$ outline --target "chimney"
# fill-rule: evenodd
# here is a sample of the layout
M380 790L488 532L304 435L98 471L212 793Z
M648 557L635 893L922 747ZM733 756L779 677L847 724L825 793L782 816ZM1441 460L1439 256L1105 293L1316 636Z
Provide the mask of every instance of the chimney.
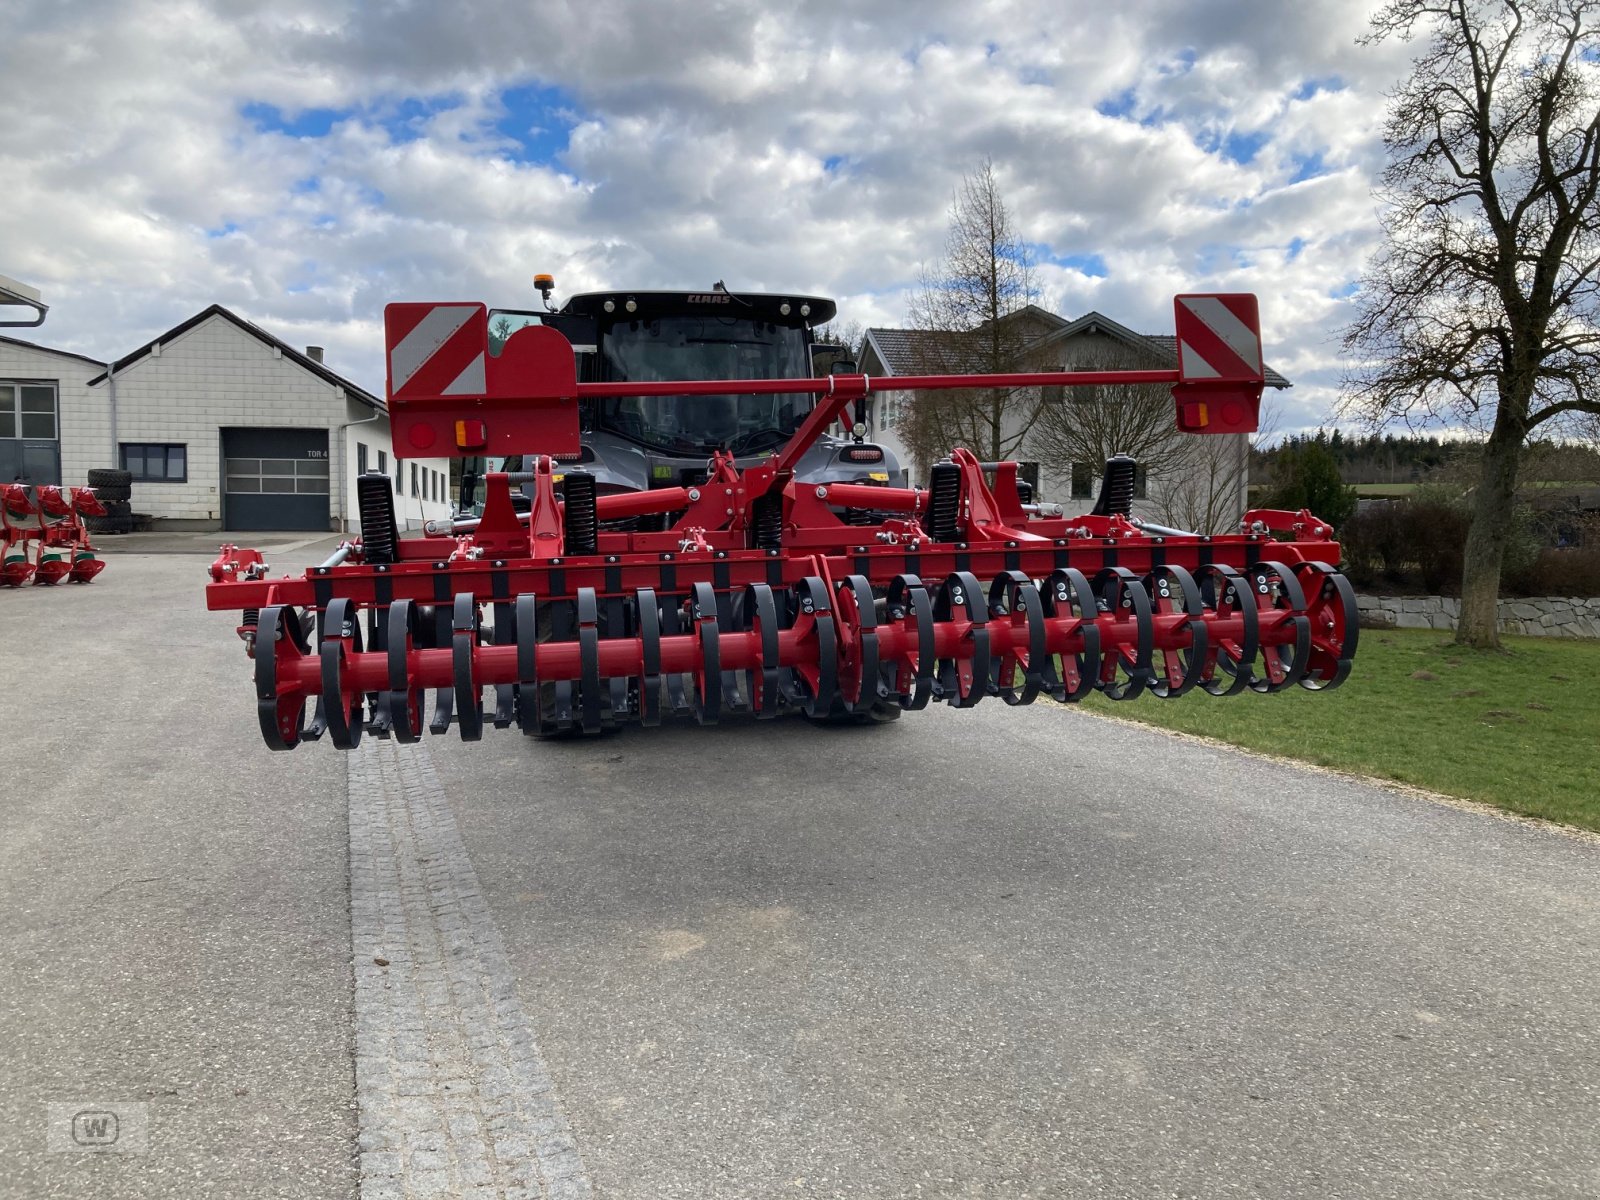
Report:
M306 355L315 362L321 364L324 360L324 348L320 346L306 346Z

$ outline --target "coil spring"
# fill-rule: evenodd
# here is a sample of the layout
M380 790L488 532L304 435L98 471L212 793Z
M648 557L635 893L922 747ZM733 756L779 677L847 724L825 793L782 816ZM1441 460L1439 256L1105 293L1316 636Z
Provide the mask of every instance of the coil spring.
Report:
M573 555L588 555L596 553L598 526L596 511L596 488L594 475L583 472L568 472L563 483L563 495L565 510L564 528L566 552Z
M753 502L752 511L755 548L776 549L781 546L782 524L782 496L770 493L759 497Z
M937 541L950 542L957 541L960 500L960 468L952 462L941 462L933 465L930 472L927 528L930 537Z
M856 526L863 526L875 524L873 511L862 508L846 508L844 512L844 520L847 525Z
M358 511L365 560L370 563L392 563L395 559L395 548L398 537L394 511L392 484L386 473L370 472L357 477Z
M1126 455L1116 455L1106 460L1099 498L1093 511L1097 515L1131 515L1135 490L1137 464L1135 459Z

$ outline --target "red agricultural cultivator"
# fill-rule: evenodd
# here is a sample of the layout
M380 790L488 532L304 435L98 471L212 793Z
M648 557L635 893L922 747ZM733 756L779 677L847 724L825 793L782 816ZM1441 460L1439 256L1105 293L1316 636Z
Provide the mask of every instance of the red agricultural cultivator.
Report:
M211 568L208 607L244 611L239 631L253 655L260 728L274 750L326 735L340 748L354 748L364 731L413 742L424 732L426 691L435 692L429 730L478 740L486 723L538 736L657 721L675 711L712 724L723 711L861 721L889 719L937 700L965 709L992 697L1008 705L1078 700L1095 688L1112 699L1331 688L1345 680L1357 643L1357 609L1330 528L1307 512L1250 511L1237 535L1205 537L1132 518L1132 460L1112 459L1096 510L1075 517L1033 500L1014 462L985 463L961 449L933 468L927 489L890 486L883 448L827 434L830 425L874 393L1095 384L1172 384L1181 431L1230 434L1254 429L1264 379L1253 296L1178 297L1179 369L961 376L808 378L810 328L833 315L829 301L792 297L733 297L720 293L594 293L551 313L491 314L479 304L392 304L386 311L391 416L397 456L504 456L481 507L419 538L399 538L388 475L360 477L362 536L302 576L271 579L258 552L227 546ZM759 370L793 336L805 371ZM729 417L720 430L693 424L714 410ZM704 449L692 474L671 463Z
M0 484L0 585L15 588L30 582L49 586L60 582L89 583L106 566L91 543L83 518L104 516L106 511L91 488L38 486L31 489L23 484Z

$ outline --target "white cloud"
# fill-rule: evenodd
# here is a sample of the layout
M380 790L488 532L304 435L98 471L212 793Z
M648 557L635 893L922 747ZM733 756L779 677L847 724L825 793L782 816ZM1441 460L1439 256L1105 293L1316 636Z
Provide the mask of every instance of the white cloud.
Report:
M1368 4L1158 0L1138 5L935 2L621 2L375 6L305 1L127 0L69 6L23 5L0 48L10 110L0 129L0 269L43 288L53 308L43 341L113 357L214 301L226 304L293 341L327 344L331 364L379 388L381 306L392 299L467 298L526 304L534 270L555 270L562 288L729 285L834 294L847 320L902 322L905 289L942 248L950 190L981 157L991 155L1018 224L1053 257L1099 256L1106 276L1050 265L1040 271L1046 302L1071 316L1091 307L1152 333L1170 328L1173 291L1244 287L1260 293L1270 359L1299 384L1285 403L1287 430L1327 421L1340 366L1330 338L1347 313L1333 294L1356 276L1376 234L1370 182L1381 160L1376 129L1383 91L1404 63L1397 48L1357 48Z

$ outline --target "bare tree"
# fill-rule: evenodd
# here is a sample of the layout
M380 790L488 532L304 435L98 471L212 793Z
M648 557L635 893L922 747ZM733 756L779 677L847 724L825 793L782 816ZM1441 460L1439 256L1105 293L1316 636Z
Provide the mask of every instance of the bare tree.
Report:
M1130 454L1153 476L1168 476L1190 460L1191 448L1184 443L1196 440L1176 433L1173 395L1171 386L1110 384L1046 389L1027 440L1029 451L1043 464L1065 471L1074 463L1097 466L1114 454ZM1108 338L1085 336L1073 340L1066 369L1081 371L1106 371L1130 368L1126 349ZM1157 369L1168 364L1154 362L1148 365Z
M1037 300L1028 246L1016 232L999 190L991 161L987 161L964 177L953 198L944 259L925 269L909 304L909 319L918 336L916 371L921 374L1000 373L1016 370L1029 336L1021 321L1007 320ZM987 389L920 393L911 401L902 434L919 464L925 465L957 446L966 446L990 461L1013 457L1026 439L1038 406L1037 389Z
M1249 440L1244 437L1173 434L1171 453L1165 464L1166 475L1154 479L1149 503L1157 521L1185 530L1213 534L1236 532L1248 502ZM1257 432L1251 436L1257 443L1272 437L1281 418L1281 409L1270 394L1263 399ZM1170 421L1171 395L1167 388Z
M1391 100L1384 133L1390 159L1383 178L1385 242L1365 273L1357 320L1345 331L1344 346L1363 361L1346 382L1346 407L1378 424L1397 418L1444 414L1489 425L1464 561L1458 643L1495 647L1499 579L1509 537L1522 448L1532 431L1600 411L1600 114L1596 104L1597 0L1391 0L1374 19L1369 42L1427 36L1427 46Z

